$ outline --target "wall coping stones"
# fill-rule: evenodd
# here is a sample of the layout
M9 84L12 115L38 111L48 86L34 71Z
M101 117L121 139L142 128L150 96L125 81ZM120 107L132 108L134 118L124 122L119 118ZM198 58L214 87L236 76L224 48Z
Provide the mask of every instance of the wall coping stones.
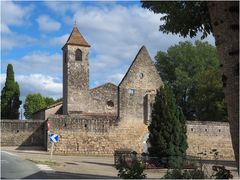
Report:
M223 122L209 121L186 121L186 125L210 125L225 126L229 126L229 122Z

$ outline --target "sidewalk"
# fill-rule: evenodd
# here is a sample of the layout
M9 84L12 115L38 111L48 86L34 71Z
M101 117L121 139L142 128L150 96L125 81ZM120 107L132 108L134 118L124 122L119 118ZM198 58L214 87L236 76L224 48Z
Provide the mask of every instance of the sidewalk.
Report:
M71 175L76 174L84 174L84 177L88 177L88 176L93 178L96 177L102 178L106 177L113 178L118 178L117 173L118 175L118 171L115 169L114 164L114 158L112 157L102 157L80 156L67 156L53 155L52 162L55 162L50 165L51 167L54 171L64 173L67 177L66 173L71 173ZM18 150L18 147L1 147L1 150L13 153L24 159L35 161L44 162L42 161L50 162L50 153L45 151L39 150L31 150L30 148L23 150L24 149ZM146 170L145 173L146 173L148 178L158 178L158 179L165 174L166 170L157 170L153 169L155 170Z

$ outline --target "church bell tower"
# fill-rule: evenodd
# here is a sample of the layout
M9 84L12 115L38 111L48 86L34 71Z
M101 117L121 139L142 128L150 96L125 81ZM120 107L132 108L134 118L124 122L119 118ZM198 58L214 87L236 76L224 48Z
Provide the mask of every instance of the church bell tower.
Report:
M81 107L79 107L79 102L84 102L84 98L89 89L89 66L88 55L90 46L81 34L77 27L75 26L72 31L66 43L62 48L63 54L63 114L68 114L72 112L81 111Z

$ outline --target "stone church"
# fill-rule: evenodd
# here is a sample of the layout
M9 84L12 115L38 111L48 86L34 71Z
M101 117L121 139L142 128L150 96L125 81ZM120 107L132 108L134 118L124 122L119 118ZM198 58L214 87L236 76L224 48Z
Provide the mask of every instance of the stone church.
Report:
M89 87L89 52L90 46L79 31L77 27L74 27L66 43L62 48L63 54L63 103L58 103L35 113L33 117L36 119L47 119L51 115L55 114L72 115L76 114L89 115L95 115L99 114L112 115L116 116L119 121L127 120L128 121L139 121L147 123L150 119L151 109L154 98L157 90L163 83L151 59L145 46L140 49L129 68L122 80L118 86L110 82L91 89Z
M77 27L74 27L66 43L62 48L63 54L63 102L54 104L46 108L35 113L32 118L46 120L48 129L46 138L51 133L59 134L59 140L54 147L54 151L59 154L109 155L113 155L116 149L128 148L137 151L138 153L147 152L148 146L148 125L151 120L151 111L156 91L163 83L145 47L144 46L140 49L119 85L118 86L111 83L107 83L91 89L89 87L89 61L88 57L90 46L81 34ZM229 130L229 124L225 122L186 121L188 148L186 154L201 157L204 159L214 159L212 150L216 148L219 154L219 159L231 160L234 158ZM49 142L46 147L50 148Z

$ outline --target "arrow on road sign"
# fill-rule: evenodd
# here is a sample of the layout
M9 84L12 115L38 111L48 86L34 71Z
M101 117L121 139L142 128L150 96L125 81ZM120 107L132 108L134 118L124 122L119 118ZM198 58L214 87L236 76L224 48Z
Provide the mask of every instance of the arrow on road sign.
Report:
M58 135L56 134L52 134L54 133L50 134L50 142L57 142L58 140Z

